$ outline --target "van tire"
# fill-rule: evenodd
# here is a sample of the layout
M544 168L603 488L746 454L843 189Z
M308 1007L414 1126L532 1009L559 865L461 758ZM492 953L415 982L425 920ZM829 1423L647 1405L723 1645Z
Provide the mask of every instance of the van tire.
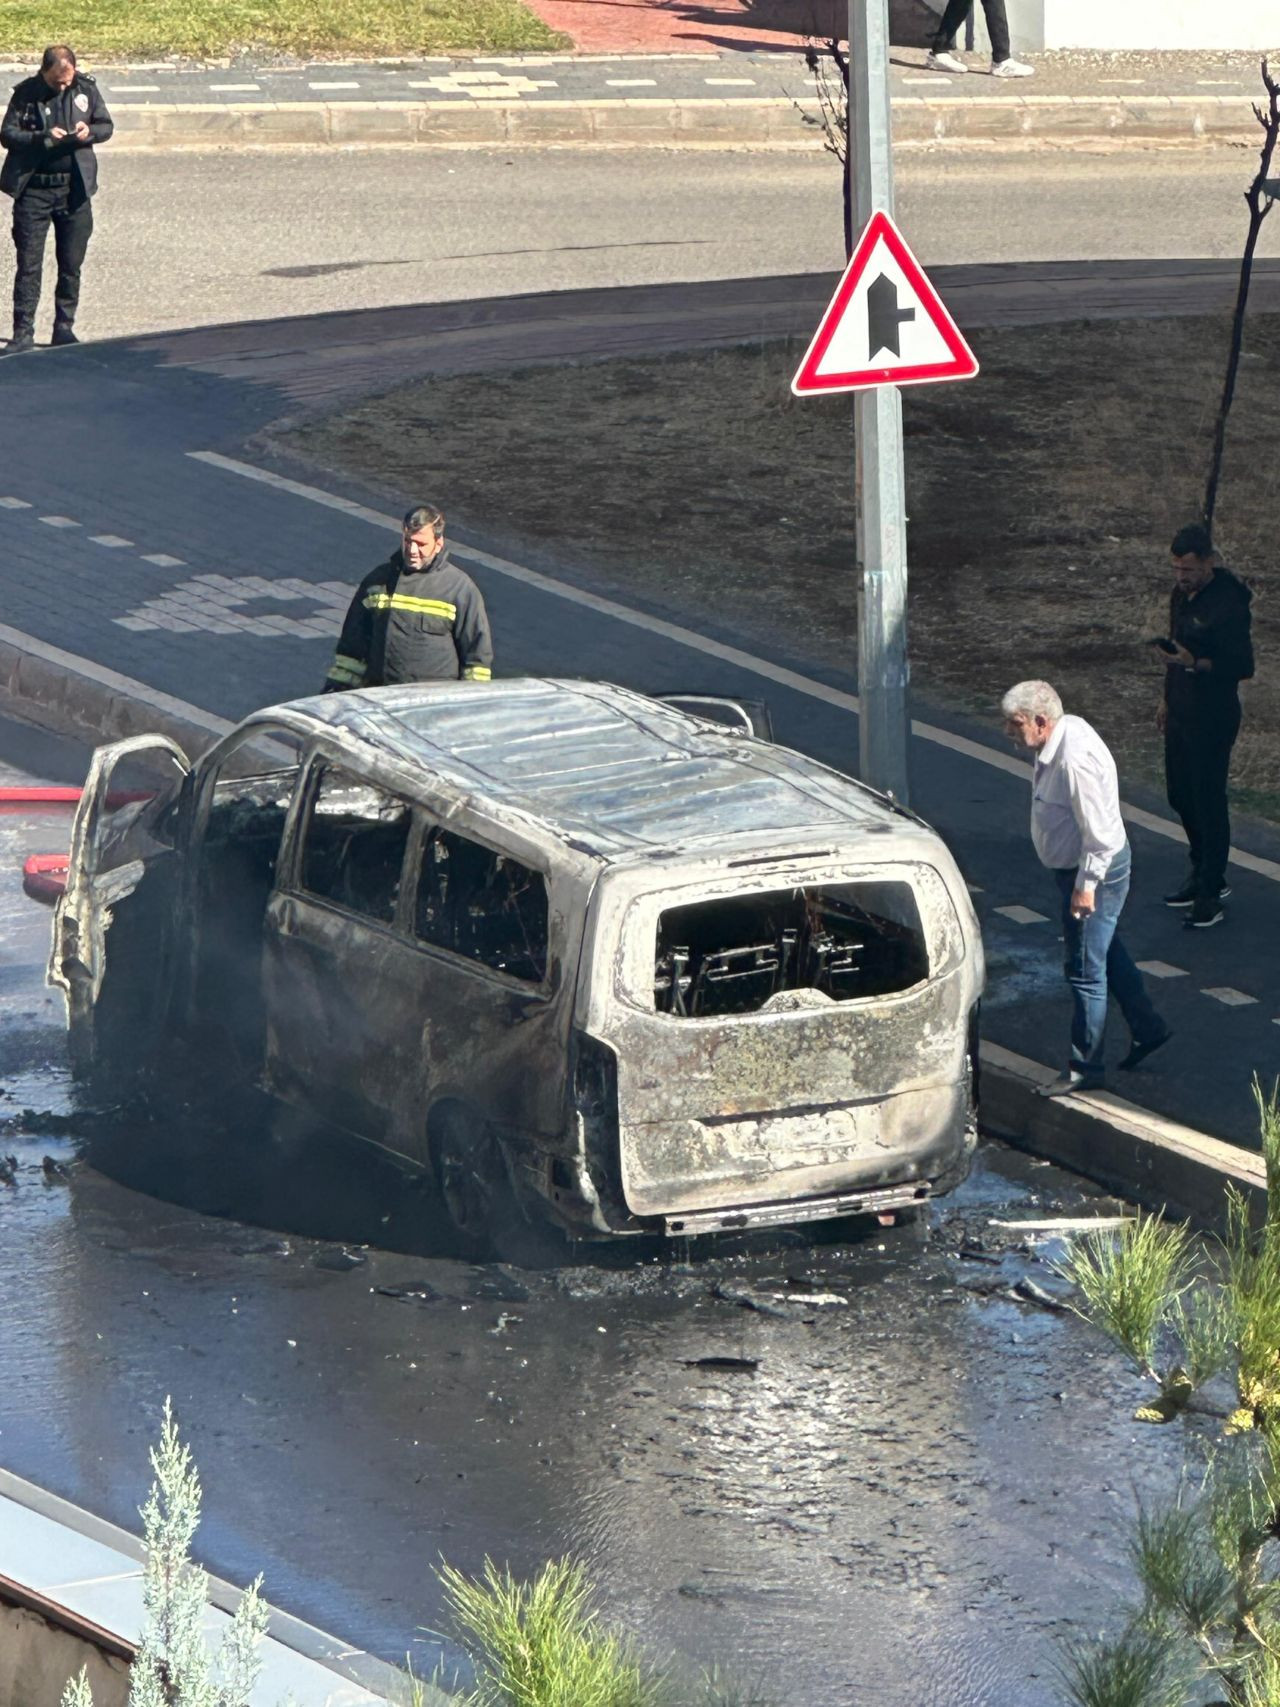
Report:
M519 1267L539 1269L564 1263L570 1249L559 1229L527 1213L514 1186L504 1148L480 1117L462 1104L450 1103L433 1112L429 1132L429 1149L433 1174L458 1254L468 1260L507 1262Z

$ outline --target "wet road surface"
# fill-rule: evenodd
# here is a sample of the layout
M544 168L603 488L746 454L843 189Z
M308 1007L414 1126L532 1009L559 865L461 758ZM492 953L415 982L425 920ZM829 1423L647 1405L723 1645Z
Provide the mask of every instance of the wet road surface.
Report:
M1139 1390L1110 1352L1078 1322L1013 1292L1019 1281L1052 1291L1054 1243L989 1224L1112 1207L1057 1171L986 1145L968 1186L934 1213L933 1225L716 1246L709 1254L625 1252L535 1274L434 1259L421 1194L349 1157L176 1127L114 1134L72 1113L59 1000L42 985L49 915L21 895L21 857L66 846L67 818L0 815L0 1152L17 1160L16 1184L0 1188L0 1464L135 1530L161 1404L171 1393L205 1485L201 1562L234 1581L262 1572L274 1602L394 1661L410 1651L420 1672L440 1658L437 1560L476 1569L487 1552L523 1573L566 1551L584 1560L608 1607L655 1651L720 1662L767 1685L777 1704L1038 1707L1053 1696L1057 1637L1106 1624L1129 1581L1124 1542L1135 1486L1172 1486L1181 1449L1175 1431L1141 1430L1128 1421ZM0 785L28 766L52 781L84 774L81 756L0 725ZM127 1188L77 1156L87 1136L91 1154L188 1200L184 1207Z

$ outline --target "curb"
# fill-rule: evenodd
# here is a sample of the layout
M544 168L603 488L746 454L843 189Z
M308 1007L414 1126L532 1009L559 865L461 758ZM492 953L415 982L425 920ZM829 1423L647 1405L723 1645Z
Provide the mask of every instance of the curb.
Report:
M114 148L174 150L234 146L341 147L379 145L464 146L591 143L601 146L657 146L738 145L821 148L824 141L817 99L762 96L740 98L616 98L495 102L467 107L454 100L427 101L254 103L116 103ZM895 143L1109 140L1113 142L1196 141L1254 136L1255 120L1247 98L1185 95L1129 99L1105 96L1029 95L932 100L899 96L892 101Z
M78 1554L77 1543L88 1542L114 1556L115 1572L99 1582L115 1590L123 1579L138 1584L133 1601L122 1602L117 1592L102 1602L98 1631L125 1648L134 1649L139 1629L127 1627L130 1612L141 1616L141 1565L146 1555L139 1537L4 1469L0 1469L0 1501L7 1501L39 1521L46 1548L51 1544L66 1556L67 1566L72 1566ZM406 1699L407 1676L379 1658L270 1605L263 1657L273 1648L285 1656L295 1656L317 1668L324 1687L323 1707L395 1707ZM228 1615L236 1610L242 1590L211 1575L206 1582L206 1605ZM451 1707L457 1699L420 1679L421 1707ZM93 1579L64 1585L82 1592L94 1588ZM309 1707L322 1707L315 1693L311 1691ZM45 1557L46 1568L55 1561Z
M1244 1193L1255 1211L1266 1207L1266 1176L1262 1157L1143 1109L1106 1090L1047 1099L1036 1093L1056 1076L1055 1071L993 1043L981 1044L981 1129L1026 1152L1063 1167L1149 1209L1164 1209L1209 1231L1225 1231L1226 1188L1233 1185Z
M1045 1100L1036 1089L1056 1076L1054 1070L992 1042L981 1043L981 1123L983 1130L1026 1152L1055 1163L1126 1198L1169 1211L1213 1231L1224 1227L1226 1188L1232 1183L1265 1208L1266 1178L1261 1156L1143 1109L1106 1090ZM169 735L193 758L234 726L130 678L0 625L0 692L36 722L42 713L99 743L149 731Z

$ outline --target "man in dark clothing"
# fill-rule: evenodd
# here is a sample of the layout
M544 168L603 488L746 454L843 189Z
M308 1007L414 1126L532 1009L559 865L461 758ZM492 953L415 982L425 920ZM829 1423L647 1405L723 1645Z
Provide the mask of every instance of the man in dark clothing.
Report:
M13 355L32 349L48 227L53 224L58 271L52 344L69 345L79 342L73 330L79 297L80 274L93 226L92 199L98 183L94 144L109 140L114 125L93 79L78 71L73 50L64 45L46 48L39 73L15 86L0 128L5 160L0 173L0 191L14 199L13 238L18 256L14 292L14 331L6 352Z
M362 581L349 608L323 692L437 679L489 682L494 650L482 595L469 577L451 563L444 542L444 515L432 505L420 505L409 510L404 519L401 548Z
M1164 898L1170 908L1189 908L1188 927L1206 928L1222 921L1230 834L1227 789L1231 751L1242 721L1238 684L1254 674L1250 613L1251 593L1232 573L1214 563L1215 554L1207 528L1196 523L1179 531L1171 546L1175 584L1171 595L1168 643L1154 649L1166 671L1164 699L1157 719L1164 732L1167 797L1187 833L1192 868L1186 883Z

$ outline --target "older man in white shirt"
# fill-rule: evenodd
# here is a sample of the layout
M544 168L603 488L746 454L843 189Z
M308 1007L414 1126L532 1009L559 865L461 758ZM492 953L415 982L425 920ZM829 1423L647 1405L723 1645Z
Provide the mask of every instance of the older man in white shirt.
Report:
M1040 862L1052 872L1062 898L1066 977L1074 999L1068 1070L1040 1092L1049 1097L1098 1086L1103 1078L1108 993L1115 997L1131 1033L1131 1046L1119 1067L1132 1070L1173 1035L1151 1002L1141 975L1116 931L1130 885L1131 855L1120 810L1116 765L1108 748L1089 722L1064 712L1058 693L1044 681L1025 681L1008 690L1001 703L1006 732L1016 744L1035 751L1030 832Z

